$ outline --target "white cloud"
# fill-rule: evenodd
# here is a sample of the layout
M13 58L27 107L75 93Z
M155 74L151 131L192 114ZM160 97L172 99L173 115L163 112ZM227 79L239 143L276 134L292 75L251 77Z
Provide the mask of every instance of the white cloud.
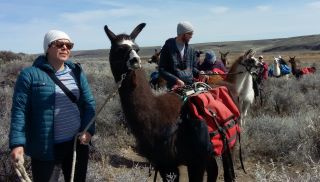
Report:
M182 4L180 0L165 0L160 2L160 0L141 0L138 2L134 0L129 2L114 0L96 0L100 3L91 0L80 0L79 4L84 1L86 1L85 5L70 8L62 8L58 11L48 6L44 9L37 8L30 11L37 13L33 15L30 13L13 17L8 13L0 11L0 18L3 16L0 22L0 38L1 42L0 46L0 50L11 50L19 52L34 53L41 53L43 37L46 32L51 29L59 29L68 33L75 42L75 50L79 50L109 48L110 44L103 30L103 26L107 24L116 34L125 32L130 33L135 26L142 22L146 22L147 25L137 40L140 46L147 46L162 45L167 38L172 37L176 35L176 26L179 21L186 20L190 21L195 27L195 33L191 43L200 43L218 41L245 40L313 34L320 32L320 25L314 23L320 16L320 11L316 7L320 8L320 0L314 0L314 2L307 4L302 8L300 2L297 6L293 1L283 6L280 4L260 4L254 7L249 4L242 4L241 8L235 4L229 5L222 1L217 5L205 2L201 3L193 1L187 1ZM275 7L280 9L271 13Z
M74 13L63 13L61 16L62 19L65 19L71 22L78 23L84 23L88 22L95 21L112 17L112 19L117 18L125 17L128 16L133 15L136 13L133 10L124 8L116 8L118 9L104 10L100 10L86 11Z
M267 5L261 5L256 7L258 11L266 12L271 10L271 7Z
M106 0L97 0L93 1L91 0L87 0L88 2L93 3L99 4L102 5L106 5L110 6L119 7L123 6L123 3L119 2L120 1Z
M229 12L229 8L224 6L215 6L217 7L210 8L210 11L215 14L223 14L227 12L228 10Z
M310 3L309 4L308 2L307 7L316 9L320 9L320 1L315 1Z

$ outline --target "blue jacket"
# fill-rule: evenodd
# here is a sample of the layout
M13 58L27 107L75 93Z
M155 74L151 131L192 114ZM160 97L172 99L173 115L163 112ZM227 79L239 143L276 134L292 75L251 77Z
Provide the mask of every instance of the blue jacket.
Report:
M55 84L44 70L54 72L53 68L47 61L45 56L39 56L35 61L31 67L23 69L17 79L14 91L11 115L11 124L9 138L9 146L11 149L17 146L23 146L27 155L40 160L54 160L54 128ZM75 72L76 82L79 80L78 86L80 91L80 96L78 104L81 120L81 132L95 115L95 102L84 73L81 68L79 73ZM64 63L67 65L73 70L76 68L75 64L68 60ZM94 123L87 131L93 135L95 131Z
M184 56L185 57L181 58L181 55L177 47L175 38L171 38L166 41L164 46L162 47L159 65L159 70L160 76L162 76L167 82L168 87L170 88L174 85L175 85L178 79L180 79L185 82L186 86L193 83L193 76L197 77L199 73L198 69L196 67L196 61L195 52L193 48L192 48L187 44L185 45Z

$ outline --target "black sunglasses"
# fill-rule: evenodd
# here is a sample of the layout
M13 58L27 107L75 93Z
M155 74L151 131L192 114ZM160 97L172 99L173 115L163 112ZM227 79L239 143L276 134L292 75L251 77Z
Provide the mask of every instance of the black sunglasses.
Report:
M59 49L60 49L65 45L67 49L71 50L73 48L74 44L75 43L67 42L59 41L56 41L52 42L49 46L49 47L53 46Z

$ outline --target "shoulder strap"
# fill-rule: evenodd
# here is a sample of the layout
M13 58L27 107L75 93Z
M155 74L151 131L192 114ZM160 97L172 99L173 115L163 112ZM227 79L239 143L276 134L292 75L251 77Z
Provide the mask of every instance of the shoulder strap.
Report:
M77 99L75 95L60 81L53 72L47 71L45 71L49 76L62 90L69 98L73 103L76 103L77 101Z
M81 70L82 72L81 64L77 62L75 64L74 62L75 68L76 69L72 69L73 75L74 73L76 83L79 88L80 91L81 87L81 85L80 87L81 83L80 80Z

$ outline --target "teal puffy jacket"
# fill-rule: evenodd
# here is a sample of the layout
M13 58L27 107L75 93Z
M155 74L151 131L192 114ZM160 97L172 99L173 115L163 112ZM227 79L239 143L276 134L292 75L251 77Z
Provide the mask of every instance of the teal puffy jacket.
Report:
M17 79L14 92L11 114L11 124L9 138L9 146L11 149L17 146L24 146L26 154L34 158L41 160L54 160L54 130L54 125L55 88L55 84L44 70L53 72L54 70L52 66L48 63L45 56L39 56L35 61L31 67L23 69ZM79 80L78 86L80 91L80 96L78 106L81 116L81 132L95 115L95 102L86 77L81 68L80 71L75 72L75 77L80 78L75 80ZM77 67L75 64L68 60L64 63L67 65L73 70ZM94 124L92 124L88 131L92 136L96 130Z

